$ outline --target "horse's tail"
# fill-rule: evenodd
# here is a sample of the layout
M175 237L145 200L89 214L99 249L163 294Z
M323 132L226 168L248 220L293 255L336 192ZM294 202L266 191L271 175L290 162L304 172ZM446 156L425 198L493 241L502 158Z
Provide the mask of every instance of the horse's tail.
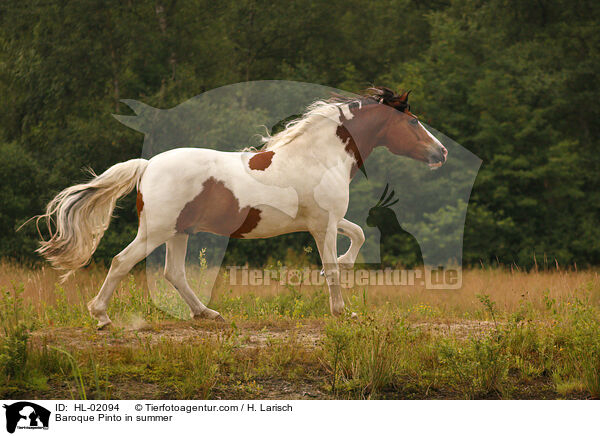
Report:
M41 241L40 246L36 251L47 259L56 268L68 271L62 278L67 277L75 270L87 264L98 245L106 229L108 228L117 199L129 193L138 183L148 164L146 159L133 159L113 166L97 177L92 171L94 178L87 183L76 185L65 189L56 196L47 206L45 214L38 216L36 220L45 219L50 233L50 239Z

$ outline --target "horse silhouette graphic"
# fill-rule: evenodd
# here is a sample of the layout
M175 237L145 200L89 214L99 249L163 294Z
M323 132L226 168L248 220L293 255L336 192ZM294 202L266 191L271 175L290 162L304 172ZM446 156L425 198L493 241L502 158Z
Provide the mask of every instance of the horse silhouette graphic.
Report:
M22 401L8 405L4 405L6 417L6 428L8 433L14 433L18 425L21 424L20 428L34 429L39 428L47 429L49 425L49 420L51 412L43 407L31 402Z
M380 233L380 261L381 265L389 264L399 258L405 267L413 267L424 264L423 263L420 245L412 234L403 229L398 220L396 213L391 207L400 200L394 198L395 192L392 188L388 195L389 184L386 184L383 192L377 204L370 209L367 217L366 224L371 227L377 227Z
M351 193L345 219L357 224L364 231L365 241L360 253L360 263L367 265L392 265L399 259L406 268L419 265L452 267L461 265L464 224L471 190L482 160L459 144L427 125L423 138L441 142L452 157L435 172L410 158L390 159L389 150L378 148L369 160L363 159L350 187ZM284 81L258 81L234 84L211 90L172 107L160 109L132 99L122 100L132 111L127 114L114 114L115 118L124 125L144 135L141 157L148 160L163 152L179 148L210 149L221 152L240 152L242 146L254 146L256 152L265 141L287 127L289 121L301 121L308 107L339 95L359 101L360 96L336 89L314 84ZM192 260L202 257L203 269L197 276L193 291L203 302L208 303L229 243L229 236L202 232L190 236L185 259ZM186 308L179 309L170 306L164 294L176 292L174 288L162 280L159 272L165 263L166 249L147 246L146 251L150 254L146 262L150 295L158 307L178 317L188 317ZM260 192L274 192L290 188L285 182L274 184L266 182L264 170L247 165L248 183L260 184ZM376 208L368 208L378 200L372 195L387 184L395 187L400 198L399 205L387 200L388 192ZM335 179L336 160L317 159L324 167L324 173ZM349 136L360 143L361 131L353 126L342 138L348 146ZM339 110L332 113L337 121L341 120ZM415 119L414 125L420 128L424 124ZM347 113L344 119L346 124L352 123ZM277 208L281 213L290 215L286 209ZM274 155L266 153L262 157L272 159ZM275 196L264 194L265 201ZM356 105L350 105L348 110L356 110ZM270 159L260 165L271 164ZM348 240L340 238L343 245Z

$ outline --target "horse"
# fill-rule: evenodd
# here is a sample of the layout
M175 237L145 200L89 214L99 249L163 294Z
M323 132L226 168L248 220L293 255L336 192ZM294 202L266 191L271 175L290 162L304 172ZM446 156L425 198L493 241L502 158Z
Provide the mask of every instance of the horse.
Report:
M281 132L265 137L262 148L232 152L227 152L198 148L178 148L158 154L150 159L134 159L114 165L88 182L66 188L48 203L44 214L37 217L46 221L50 237L42 240L37 251L55 267L66 271L64 278L89 262L110 222L117 200L137 188L136 204L139 222L137 235L127 247L113 258L107 275L98 293L87 305L89 312L97 321L98 329L112 324L106 310L116 286L134 266L162 244L166 244L165 277L175 288L190 308L192 318L225 321L220 313L203 305L186 281L185 260L189 235L200 232L247 239L266 238L293 232L308 231L316 242L328 288L330 312L334 317L344 314L344 303L339 284L340 267L351 268L365 239L361 226L344 219L349 203L349 184L375 147L384 146L392 153L426 163L434 170L446 163L448 151L421 123L410 111L408 100L410 91L397 93L386 87L374 87L357 97L334 96L312 103L299 118L288 123ZM347 253L337 257L337 232L351 239Z

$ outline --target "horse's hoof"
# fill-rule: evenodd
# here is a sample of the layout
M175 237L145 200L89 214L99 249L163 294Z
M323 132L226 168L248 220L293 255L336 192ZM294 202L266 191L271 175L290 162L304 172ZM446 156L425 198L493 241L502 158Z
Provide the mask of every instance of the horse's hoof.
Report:
M113 322L109 319L101 321L98 321L97 326L96 325L97 330L103 330L108 328L112 323Z
M342 308L332 308L330 309L331 313L332 316L339 319L339 318L343 318L345 314L344 306L340 307Z
M193 319L198 320L202 319L203 320L213 320L217 322L225 322L225 319L217 312L211 309L207 309L202 312L203 313L193 315Z

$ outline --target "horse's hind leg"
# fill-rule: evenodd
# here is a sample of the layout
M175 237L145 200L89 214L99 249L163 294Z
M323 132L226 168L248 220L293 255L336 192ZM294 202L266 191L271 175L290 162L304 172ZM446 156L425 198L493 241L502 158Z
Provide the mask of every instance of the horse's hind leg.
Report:
M201 318L218 320L219 321L225 321L218 312L208 308L199 300L187 282L185 270L185 260L187 248L188 236L187 234L178 233L166 242L166 248L165 278L175 287L181 296L191 309L192 316L197 319Z
M122 278L126 276L133 266L142 260L157 247L164 242L165 238L164 239L156 235L151 238L146 237L145 232L140 231L135 238L126 248L113 258L110 269L100 290L96 297L88 303L88 309L91 315L98 320L98 328L102 328L111 323L106 311L110 299L116 287Z

